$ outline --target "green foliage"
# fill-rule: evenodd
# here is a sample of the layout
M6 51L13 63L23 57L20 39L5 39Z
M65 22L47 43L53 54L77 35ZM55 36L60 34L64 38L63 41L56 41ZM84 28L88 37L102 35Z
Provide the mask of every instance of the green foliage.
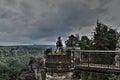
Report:
M107 79L109 80L117 80L117 78L112 76Z
M90 79L91 77L91 73L87 72L82 72L82 80L92 80Z
M95 31L93 37L93 49L98 50L115 50L116 48L116 47L118 40L119 36L118 38L118 32L115 30L111 28L110 28L106 25L102 23L98 22L97 23L97 27L96 25ZM95 63L102 64L106 64L106 63L110 65L113 64L114 64L114 58L115 54L113 53L108 53L110 54L105 55L107 54L98 54L97 56L95 55L91 56L93 57L93 62Z
M11 68L5 63L0 62L0 80L16 80L16 77L19 69L17 68Z
M26 66L27 64L28 66L29 58L33 55L26 54L28 55L25 55L17 57L13 57L1 58L0 61L0 80L16 80L17 75L20 69Z
M116 48L117 43L119 38L118 33L117 31L111 28L110 28L106 25L102 23L98 22L97 21L97 26L96 26L94 34L92 40L93 38L92 43L92 49L97 50L115 50ZM101 64L110 64L108 65L114 64L114 59L115 55L114 53L111 53L107 54L96 54L98 55L94 54L90 55L90 60L92 63ZM87 78L91 78L90 75L91 77L92 75L92 79L89 80L115 80L114 78L109 75L102 74L92 73L93 74L89 73L89 76L88 74ZM90 43L85 42L87 43L85 44L84 40L83 42L85 45L88 44Z
M103 75L102 73L98 73L90 72L82 72L82 80L117 80L117 78L115 76L106 74Z
M93 43L94 43L93 47L94 45L94 49L101 50L115 50L116 49L116 45L119 37L118 36L118 32L115 30L111 28L108 28L108 26L102 23L98 22L97 21L97 26L96 26L93 38Z
M82 36L80 41L79 39L79 45L82 50L87 50L92 49L92 42L87 36L83 36Z
M90 39L86 36L82 36L80 39L73 35L69 36L67 41L66 42L66 46L69 47L75 47L77 43L78 45L79 43L80 48L83 50L90 50L88 49L93 50L115 50L116 48L116 46L118 42L119 37L119 33L114 29L113 29L110 27L104 24L97 21L95 29L93 35L92 39ZM92 53L94 54L90 54L89 59L90 62L100 64L104 64L113 65L114 63L114 59L115 55L114 53L104 54L96 54ZM113 76L109 75L94 73L93 73L86 72L81 74L83 74L82 77L83 75L83 80L116 80ZM84 61L87 61L88 59L88 58L87 54L82 55L85 57ZM118 46L120 46L119 44Z
M27 66L28 66L28 65L30 58L31 57L35 57L37 54L37 56L41 56L42 51L43 53L44 48L41 46L23 46L18 49L15 47L17 46L13 46L9 47L10 46L6 47L0 47L0 80L16 80L17 75L20 71L22 69ZM44 77L45 79L45 73L43 70L42 74ZM17 52L15 51L17 50Z
M79 38L76 34L76 36L72 35L71 35L67 38L69 39L65 41L66 46L69 47L74 47L78 46Z

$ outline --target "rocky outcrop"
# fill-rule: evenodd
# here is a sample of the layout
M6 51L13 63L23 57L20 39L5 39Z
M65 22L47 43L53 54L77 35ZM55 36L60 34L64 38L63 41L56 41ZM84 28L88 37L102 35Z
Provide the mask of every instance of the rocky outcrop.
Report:
M24 68L20 71L16 80L36 80L35 75L35 73L29 68L31 67L27 67L25 68Z
M16 80L42 80L44 79L41 79L41 73L43 73L44 70L42 67L43 65L43 59L41 58L32 58L34 57L30 58L30 61L28 66L20 70L19 74L18 75ZM42 74L42 75L43 76L45 75Z

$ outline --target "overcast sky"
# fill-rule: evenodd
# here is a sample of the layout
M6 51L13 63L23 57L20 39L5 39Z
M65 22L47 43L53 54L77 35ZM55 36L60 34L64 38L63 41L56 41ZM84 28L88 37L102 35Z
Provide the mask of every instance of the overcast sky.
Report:
M120 27L120 0L0 0L0 45L11 45L40 44L55 44L55 43L57 36L62 36L62 40L66 40L69 35L79 33L81 37L81 35L91 36L92 34L91 32L93 31L97 20L98 19L102 22L110 26L112 26L119 31L120 30L119 25Z

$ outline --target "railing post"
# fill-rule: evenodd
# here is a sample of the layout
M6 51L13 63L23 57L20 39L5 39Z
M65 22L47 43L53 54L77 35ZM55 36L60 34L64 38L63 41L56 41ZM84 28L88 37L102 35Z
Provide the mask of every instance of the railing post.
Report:
M119 68L120 70L120 52L117 52L115 55L115 66ZM120 50L119 45L118 43L117 46L116 50ZM117 80L120 80L120 75L117 75Z
M80 64L82 64L82 53L80 48L80 54L79 52L80 56Z
M90 59L89 61L90 53L88 53L88 66L89 68L89 63Z
M117 52L115 55L115 66L119 68L120 68L120 52ZM120 50L119 48L116 48L116 50Z
M79 47L75 47L75 57L77 64L77 65L81 63L81 49Z

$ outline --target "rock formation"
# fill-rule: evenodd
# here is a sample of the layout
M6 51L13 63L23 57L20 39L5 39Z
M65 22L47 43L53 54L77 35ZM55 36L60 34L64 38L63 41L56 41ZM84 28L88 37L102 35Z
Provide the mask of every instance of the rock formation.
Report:
M42 79L42 75L43 77L45 75L45 71L42 66L44 66L44 64L42 63L44 63L42 58L35 58L31 57L30 60L29 65L26 67L20 70L20 71L16 80L39 80L44 80L44 78ZM44 74L40 74L43 73L44 72Z

